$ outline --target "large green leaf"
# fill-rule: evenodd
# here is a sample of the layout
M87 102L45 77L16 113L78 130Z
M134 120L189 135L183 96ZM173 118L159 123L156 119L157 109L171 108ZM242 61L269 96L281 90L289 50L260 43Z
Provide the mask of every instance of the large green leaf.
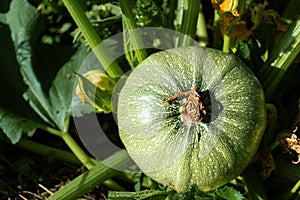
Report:
M37 9L29 4L26 0L13 0L10 7L10 10L7 15L7 22L10 26L11 34L15 47L17 60L21 68L21 71L24 81L29 88L24 94L24 98L26 99L37 114L46 122L50 125L59 129L62 130L65 124L65 120L68 114L69 106L71 103L71 98L74 81L73 71L76 71L86 54L86 49L82 49L70 59L58 73L54 81L52 76L49 77L48 74L55 74L57 69L66 62L65 58L70 56L70 52L74 51L70 48L64 49L60 46L51 46L49 51L49 47L38 45L36 39L41 30L41 21ZM51 88L47 87L47 84L52 82ZM59 59L59 57L63 57L63 59ZM60 56L61 53L65 56ZM49 62L52 64L49 66Z
M10 37L10 31L8 26L2 25L0 28L0 38L1 42L0 49L0 57L1 55L0 64L0 89L1 93L0 104L0 127L7 137L14 143L18 142L22 135L22 133L26 133L29 137L33 134L36 128L41 126L41 123L38 117L24 100L22 97L22 93L27 89L22 80L22 77L19 70L19 66L15 57L15 53L14 48L12 41Z
M38 43L37 38L43 26L36 8L32 6L25 0L13 0L10 6L9 12L5 14L1 22L8 24L0 26L0 38L1 42L0 51L0 67L0 89L1 93L0 104L0 127L8 138L14 143L18 142L24 132L30 137L35 131L35 129L46 125L50 125L56 128L63 129L68 112L71 103L73 87L75 78L74 74L78 69L87 52L86 48L80 48L74 53L75 49L71 46L54 45L50 46L46 46Z
M6 22L6 18L5 14L1 14L0 12L0 22L5 24Z
M88 52L86 47L82 47L77 50L77 51L70 59L62 68L58 73L56 76L51 88L50 89L50 96L51 106L57 110L59 112L58 115L69 115L72 109L71 106L72 101L73 89L76 76L75 77L75 72L77 72L81 64L81 63L87 55Z
M12 143L15 143L19 141L22 135L22 133L27 133L28 136L32 136L35 131L35 129L42 125L39 122L32 119L27 116L20 115L20 114L15 112L11 112L8 110L0 107L0 126L5 134L9 138Z
M7 18L7 22L10 28L11 32L11 36L14 43L16 53L16 57L18 62L21 67L21 72L25 82L29 86L29 90L24 94L25 99L28 100L33 109L41 116L43 120L50 124L54 125L55 124L61 126L60 122L56 118L51 111L49 103L46 96L43 91L42 87L37 76L36 75L32 65L33 63L32 56L32 50L31 46L35 39L31 37L41 31L36 27L39 17L38 11L25 0L13 0L10 6L10 9L6 16Z

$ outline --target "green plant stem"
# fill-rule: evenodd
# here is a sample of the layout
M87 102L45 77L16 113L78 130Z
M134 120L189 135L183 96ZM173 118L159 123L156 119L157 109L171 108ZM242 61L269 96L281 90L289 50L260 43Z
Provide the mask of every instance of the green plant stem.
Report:
M230 53L230 44L231 40L230 35L229 33L225 33L224 35L223 48L223 52L228 53Z
M43 155L50 156L50 158L53 158L61 160L77 165L82 165L81 161L76 157L73 153L59 149L52 147L36 142L27 139L23 139L16 144L19 147L35 153ZM111 179L107 179L102 183L108 188L114 190L119 190L121 191L125 189ZM94 163L98 163L98 161L92 158L90 158Z
M200 6L198 18L196 34L199 39L199 45L202 46L207 46L209 42L208 37L206 25L206 23L203 11L203 7L201 1L200 2Z
M271 144L266 148L268 151L272 151L277 148L280 144L280 142L279 141L275 141L275 142Z
M277 134L277 132L275 131L277 124L277 108L272 104L271 103L267 103L266 105L267 113L268 124L263 137L264 145L264 146L268 146L270 143L274 142L274 138L276 138L275 134Z
M183 14L184 6L183 7L184 1L182 0L177 0L177 6L175 18L174 17L175 21L174 20L175 29L176 31L180 31L182 19L183 18Z
M299 190L300 186L300 180L298 180L298 181L291 190L291 193L294 194Z
M177 0L173 0L169 2L169 8L170 12L167 19L167 28L174 30L175 30L174 23L175 18L176 20L176 9L178 1Z
M276 174L281 177L282 180L289 180L296 181L296 183L290 190L286 190L276 196L275 200L293 200L297 199L297 196L299 199L299 187L300 175L300 171L299 166L296 165L291 163L291 162L284 159L285 158L279 156L275 157L276 169ZM292 192L296 191L295 192L295 193ZM298 192L297 190L298 187Z
M196 30L198 17L200 9L200 4L202 3L198 0L183 0L183 12L181 24L180 28L180 32L194 39L196 34ZM186 37L183 42L182 46L185 46L190 45L190 39Z
M220 30L220 26L222 18L219 15L215 9L214 14L214 20L213 24L214 28L213 37L213 44L212 44L214 48L218 49L222 48L222 38Z
M184 0L184 4L182 20L181 25L180 32L185 34L191 37L191 38L195 38L196 28L200 7L201 2L198 0Z
M93 167L95 164L95 163L81 148L74 140L70 135L68 132L65 132L54 129L50 127L45 126L40 128L42 129L57 136L61 137L71 150L74 154L81 162L85 167L89 169Z
M284 200L299 199L299 193L298 189L299 191L300 185L300 180L298 180L296 184L294 186L289 192L284 195L284 197L280 198ZM297 197L295 196L296 194L297 196ZM298 194L297 192L298 191Z
M292 24L290 26L289 30L284 34L282 38L278 38L279 43L274 49L271 53L269 58L258 72L258 76L265 90L266 100L269 100L273 94L283 78L288 70L291 64L299 53L300 51L300 17L298 17L296 21Z
M69 128L70 120L70 116L67 116L65 120L65 124L64 127L63 132L68 132Z
M87 169L93 168L92 167L96 164L90 158L80 147L70 135L68 132L64 132L63 134L62 132L62 138L71 150L82 163Z
M132 68L136 67L136 66L144 60L148 56L142 39L139 32L134 29L138 28L135 21L135 17L132 11L134 9L133 5L135 5L135 1L129 0L119 0L119 4L121 8L122 12L123 29L124 41L125 54L128 61Z
M73 164L80 165L82 164L75 155L70 152L62 150L52 147L42 144L26 139L22 139L15 145L17 146L32 152L43 155L49 156L53 158L65 161Z
M288 19L292 19L296 16L299 15L299 1L297 0L291 0L287 2L287 5L284 11L281 16L283 18Z
M118 172L114 168L118 169L122 167L131 165L132 163L131 159L126 151L123 150L116 153L105 160L106 165L102 164L103 163L98 163L92 168L76 178L64 187L48 198L50 200L58 200L62 199L66 200L70 199L71 200L76 199L95 187L100 184L104 181L116 174Z
M114 78L116 77L120 77L123 73L122 69L119 66L116 62L111 63L112 60L110 54L101 48L97 48L97 47L102 41L98 34L90 22L80 4L80 1L76 0L63 0L64 3L66 7L70 13L73 19L82 33L83 35L86 39L89 45L95 54L99 61L103 66L108 74L110 76Z

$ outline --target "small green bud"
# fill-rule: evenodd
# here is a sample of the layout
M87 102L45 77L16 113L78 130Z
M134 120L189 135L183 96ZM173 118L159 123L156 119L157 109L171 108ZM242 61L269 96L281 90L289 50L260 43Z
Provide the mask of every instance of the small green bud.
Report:
M80 98L83 104L88 103L96 108L96 112L104 112L106 113L111 112L111 97L114 87L116 83L115 80L110 77L100 70L92 70L82 75L78 74L76 74L76 75L78 79L78 83L76 87L76 93Z

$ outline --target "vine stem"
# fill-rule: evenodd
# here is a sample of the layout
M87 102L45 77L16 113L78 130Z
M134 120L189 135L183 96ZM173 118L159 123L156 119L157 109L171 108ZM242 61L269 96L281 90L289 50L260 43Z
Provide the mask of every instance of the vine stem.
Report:
M278 143L277 139L275 143L271 144L276 136L275 133L278 133L276 132L277 122L277 110L276 106L270 103L266 103L267 115L268 122L267 127L263 136L264 146L268 149L266 150L271 151L274 149L278 146L277 141Z
M203 7L201 1L200 2L200 8L198 18L197 25L196 34L199 38L199 45L202 46L207 46L209 42L207 30L206 25L206 23L203 11Z
M175 30L174 22L176 18L175 13L177 5L178 0L173 0L169 2L169 10L171 11L168 16L167 21L167 28Z
M274 93L278 86L281 82L292 63L300 52L300 17L298 17L290 26L289 30L281 37L283 38L278 38L279 43L276 45L273 45L277 47L273 49L268 59L260 69L257 74L262 83L263 87L265 88L265 92L266 100L269 100Z
M128 61L132 68L136 67L136 66L144 60L148 55L143 42L142 38L137 31L131 29L136 29L137 27L135 17L133 12L134 8L135 1L121 0L119 0L119 4L122 11L123 32L124 40L125 55Z
M22 139L15 145L29 151L42 155L50 155L54 157L56 159L62 160L76 165L80 165L82 164L75 155L70 152L59 149L49 146L36 142L26 139Z
M92 168L95 164L95 163L81 148L74 140L70 135L68 132L60 131L47 126L42 126L41 129L53 134L57 136L61 137L71 150L74 154L81 162L84 166L88 169Z
M223 52L228 53L230 53L230 45L231 39L229 34L227 33L225 33L224 36L223 48Z
M105 160L106 165L100 162L96 164L93 168L85 172L73 180L61 189L59 190L53 195L49 197L49 200L66 199L76 199L78 198L93 188L100 184L104 181L118 173L114 168L119 169L117 168L127 167L133 164L127 152L122 149ZM107 167L111 165L113 167Z
M222 47L222 42L221 44L222 38L220 30L221 22L221 18L215 9L214 14L214 19L213 26L215 31L213 33L213 45L212 43L213 48L214 48L218 49Z
M82 164L80 160L72 153L64 150L59 149L49 146L36 142L26 139L22 139L16 144L17 146L27 150L38 154L45 155L50 156L48 155L54 156L54 158L68 162L76 165L80 165ZM112 190L122 191L125 190L124 188L117 183L110 179L106 179L103 183L106 187ZM99 163L98 161L92 158L89 158L95 163Z
M197 0L179 0L179 4L178 4L180 7L183 6L182 14L180 23L180 27L179 31L184 34L186 35L183 39L183 44L181 45L186 46L191 45L189 36L190 37L194 39L196 34L197 22L199 14L201 1Z
M65 120L65 124L64 127L63 132L68 132L69 128L70 120L70 116L68 115Z
M109 76L114 77L112 78L119 77L123 74L122 70L116 62L110 62L114 60L110 57L110 54L105 51L101 48L97 48L97 47L102 41L97 32L92 25L86 15L78 0L63 0L64 3L66 7L70 13L73 19L82 33L83 35L86 39L89 45L95 54L99 61L105 69Z
M63 132L62 134L62 138L72 151L76 156L84 165L87 169L91 169L95 164L90 158L79 146L70 135L68 132Z
M295 194L300 187L300 180L298 180L298 181L291 190L291 193L294 194Z

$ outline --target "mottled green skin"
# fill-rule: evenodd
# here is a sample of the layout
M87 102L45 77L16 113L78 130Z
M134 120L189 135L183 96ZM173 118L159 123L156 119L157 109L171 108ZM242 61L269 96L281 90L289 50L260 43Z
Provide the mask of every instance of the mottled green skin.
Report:
M238 59L232 55L215 50L195 46L193 47L184 47L161 52L152 55L139 65L130 75L120 93L118 107L118 119L120 136L130 155L144 173L160 183L173 186L178 191L185 191L192 185L196 183L201 190L208 191L224 185L239 175L250 162L257 150L266 124L266 113L263 90L259 82L249 69ZM189 127L181 122L179 110L181 100L174 102L170 105L160 99L168 99L177 92L190 91L192 86L197 86L202 91L209 89L211 95L215 96L216 101L212 102L212 114L215 118L208 123L200 122L197 126Z

